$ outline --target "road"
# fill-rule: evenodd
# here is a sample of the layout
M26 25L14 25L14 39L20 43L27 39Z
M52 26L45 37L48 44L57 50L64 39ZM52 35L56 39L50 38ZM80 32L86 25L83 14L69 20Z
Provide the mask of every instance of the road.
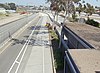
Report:
M17 38L17 36L12 39L14 40L10 41L11 43L13 41L13 43L7 47L7 49L2 53L0 55L0 73L7 73L8 70L14 60L18 54L21 49L21 48L25 42L27 38L28 35L29 37L29 35L32 30L30 28L29 30L29 26L24 32L20 31L21 32L23 32L18 34L20 34ZM6 26L5 27L5 28L9 28L8 30L11 30L9 31L13 30L12 32L13 34L15 32L14 29L18 26L17 25L16 23L17 23L23 22L23 23L22 23L24 27L25 24L24 23L26 23L26 19L25 21L26 18L25 18L21 20L25 20L23 21L19 20L19 22L17 21L18 22L12 22L16 24L15 27L15 28L11 29L9 27L10 27L12 23ZM28 25L31 25L36 24L39 18L38 16L38 18L34 20L31 24ZM29 18L33 19L31 18L36 17L34 15ZM5 48L6 48L6 47L2 47ZM3 28L2 30L4 30ZM16 30L18 30L17 28ZM5 29L5 31L6 31L6 30ZM7 45L6 44L6 46L7 46ZM8 26L8 27L7 27L7 26Z
M5 42L5 38L6 39L10 36L8 35L12 35L14 33L26 24L36 16L37 16L37 14L33 14L33 15L26 17L16 21L10 23L6 25L0 27L0 45L4 40Z
M36 29L33 34L34 34L32 38L31 42L35 42L31 45L33 46L28 46L26 51L26 53L22 61L22 63L21 63L18 71L16 70L18 73L53 73L52 62L51 53L50 46L49 35L48 30L44 25L47 23L45 22L50 22L50 21L47 15L43 15L42 18L43 19L39 21L42 23L38 23L38 28L40 29ZM30 53L28 52L27 51L30 51Z
M47 44L47 46L41 46L41 41L43 45L43 41L44 42L42 39L46 39L47 41L45 41L45 44L48 42L49 38L48 40L49 37L44 37L43 35L46 33L47 33L48 30L46 28L46 32L43 31L42 30L45 30L44 26L46 22L47 18L47 16L45 17L39 13L39 14L34 17L33 21L28 24L26 25L28 26L24 26L24 29L19 32L17 36L12 38L12 40L8 42L8 45L4 45L6 46L2 48L6 49L0 54L0 73L28 73L26 72L30 71L30 73L34 73L32 72L38 73L36 72L43 73L52 73L52 67L51 56L50 49L47 48L49 48ZM30 63L34 63L35 64L37 68L38 69L34 68L34 71L32 71L33 69L30 68L28 71L27 64L28 62ZM34 62L30 61L32 62L29 62L28 59L34 60ZM41 67L40 67L37 65L36 64L41 64ZM41 36L39 35L36 34L41 34ZM50 35L46 35L44 36L48 36ZM29 57L32 57L30 59L29 58ZM42 32L40 32L41 29ZM44 65L45 63L46 65L46 66ZM38 46L40 47L35 47ZM44 49L39 49L42 48ZM42 27L41 25L42 23ZM32 50L33 48L33 52ZM42 35L42 38L41 37Z

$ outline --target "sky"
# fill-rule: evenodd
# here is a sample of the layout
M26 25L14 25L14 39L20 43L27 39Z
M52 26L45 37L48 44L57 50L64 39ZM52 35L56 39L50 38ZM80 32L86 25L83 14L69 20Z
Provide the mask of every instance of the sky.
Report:
M99 6L100 8L100 0L83 0L86 2L84 3L89 3L94 6Z
M0 0L0 3L4 3L13 2L17 4L18 5L45 5L46 1L47 0ZM85 0L86 3L89 3L93 5L94 6L99 6L100 8L100 0L96 1L98 0Z
M0 3L6 3L13 2L17 4L18 5L44 5L46 2L46 0L0 0Z

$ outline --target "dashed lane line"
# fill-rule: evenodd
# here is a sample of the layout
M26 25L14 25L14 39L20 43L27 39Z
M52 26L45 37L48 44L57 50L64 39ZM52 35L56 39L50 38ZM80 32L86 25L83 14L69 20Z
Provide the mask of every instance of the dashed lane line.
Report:
M38 16L23 27L22 27L22 29L19 30L19 31L17 31L17 33L14 34L13 36L16 36L17 37L20 36L20 34L22 34L24 31L29 25L31 23L39 17ZM8 39L9 40L2 45L0 48L3 48L2 50L0 50L0 54L3 53L3 51L5 51L7 47L9 47L13 41L8 44L7 44L10 39ZM4 46L5 44L6 46ZM7 44L7 45L6 45ZM3 47L4 47L4 48Z
M33 30L26 41L26 42L19 53L15 60L8 71L8 73L10 73L14 66L17 61L17 60L21 54L23 50L24 50L24 51L20 60L18 63L18 65L15 71L15 73L17 73L21 63L26 51L31 38L34 32L36 28L36 26L35 26L34 30ZM39 20L37 24L35 25L38 25L38 24L40 20Z

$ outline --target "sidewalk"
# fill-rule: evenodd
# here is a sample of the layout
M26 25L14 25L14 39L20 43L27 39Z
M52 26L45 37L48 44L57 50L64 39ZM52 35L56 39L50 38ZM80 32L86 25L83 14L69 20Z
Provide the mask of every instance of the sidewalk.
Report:
M49 40L48 30L42 29L42 31L38 32L43 34L38 34L33 47L32 46L32 50L29 58L25 68L24 73L53 73L52 67L52 63L51 56L50 48L49 43L50 45Z
M40 28L40 30L35 30L33 34L34 34L32 39L35 40L34 45L33 43L32 48L30 47L27 48L32 50L31 51L26 64L24 67L24 69L18 70L22 72L17 72L19 73L53 73L52 62L51 52L50 45L49 35L48 30L44 25L45 25L48 18L49 17L44 14L43 16L43 20L41 20L38 24L38 25ZM37 33L38 31L38 34L35 34L35 31ZM24 63L24 60L21 62Z
M22 18L28 16L25 14L22 15L18 14L13 14L12 16L5 18L1 20L0 21L0 26L2 26L6 24L14 21Z

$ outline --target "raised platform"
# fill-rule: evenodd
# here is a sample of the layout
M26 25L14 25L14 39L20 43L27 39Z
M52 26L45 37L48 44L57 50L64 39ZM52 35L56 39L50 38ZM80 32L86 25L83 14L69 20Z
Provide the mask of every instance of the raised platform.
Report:
M67 27L70 29L79 36L85 40L95 48L98 49L100 49L100 28L94 27L86 24L74 23L67 23L66 26Z
M80 72L81 73L100 73L100 51L99 50L91 49L70 49L68 50L74 61L78 68Z

